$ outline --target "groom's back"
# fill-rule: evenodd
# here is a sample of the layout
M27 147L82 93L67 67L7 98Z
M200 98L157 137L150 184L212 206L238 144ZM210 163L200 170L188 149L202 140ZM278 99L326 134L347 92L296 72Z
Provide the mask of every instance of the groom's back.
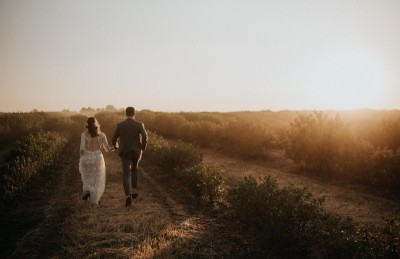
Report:
M142 135L141 137L143 127L143 123L130 118L129 118L124 121L119 123L116 130L113 140L113 144L119 137L120 149L120 153L124 154L124 153L135 150L140 151L142 147L142 141L141 143Z

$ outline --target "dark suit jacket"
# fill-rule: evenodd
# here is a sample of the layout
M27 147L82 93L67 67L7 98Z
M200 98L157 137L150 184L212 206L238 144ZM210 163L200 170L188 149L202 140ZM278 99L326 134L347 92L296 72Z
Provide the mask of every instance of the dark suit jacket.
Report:
M136 120L132 118L127 118L125 121L118 123L112 140L112 143L115 147L119 138L119 154L122 158L126 153L133 151L140 153L146 149L148 137L143 123Z

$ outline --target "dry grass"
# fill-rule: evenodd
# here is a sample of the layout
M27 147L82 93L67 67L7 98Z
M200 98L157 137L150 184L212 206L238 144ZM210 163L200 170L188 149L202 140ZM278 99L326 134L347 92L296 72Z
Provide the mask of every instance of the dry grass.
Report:
M141 184L140 195L131 208L125 208L120 168L121 167L119 159L115 154L108 154L106 157L107 173L107 180L106 189L99 206L94 206L84 201L80 200L80 193L75 195L74 203L74 213L65 220L62 231L63 249L60 255L65 255L75 257L105 257L109 256L116 257L128 257L139 256L142 258L149 258L153 256L158 247L163 247L167 245L167 241L163 241L163 234L169 227L169 214L150 196L151 192L148 187L141 178ZM145 171L141 170L139 174L143 175Z
M120 160L116 153L106 154L107 179L105 192L98 207L81 200L81 182L78 170L78 158L75 147L71 147L70 153L65 156L64 166L52 173L59 178L53 190L49 190L48 203L36 209L30 208L32 216L39 213L43 214L43 220L26 232L18 241L12 257L17 258L32 257L69 258L266 258L269 254L257 245L257 241L246 235L240 225L231 218L230 212L222 204L219 209L207 207L199 203L194 202L188 190L178 182L155 168L148 162L142 161L139 173L139 196L131 208L124 208L125 197L123 191ZM217 164L226 172L227 182L231 184L247 175L258 177L268 173L277 178L281 185L292 184L306 187L317 197L326 196L325 206L328 210L344 216L348 216L370 225L378 225L385 216L400 216L399 203L372 194L357 188L351 188L339 183L329 183L303 176L288 173L290 166L286 161L264 162L244 161L227 157L205 149L204 158L205 163ZM27 209L22 204L18 210ZM20 217L21 226L24 222L24 218Z
M77 258L227 258L248 257L259 258L264 257L262 250L240 234L240 230L230 218L229 214L224 210L219 211L209 207L205 207L199 203L193 203L188 192L175 180L150 165L145 163L139 172L139 197L135 200L131 208L124 208L125 196L123 191L120 160L116 153L106 154L107 179L105 192L98 206L94 206L81 199L81 183L77 165L78 158L71 149L71 155L65 163L69 166L63 168L55 194L50 196L48 205L41 209L45 210L45 219L26 233L20 240L11 257L18 258L24 257Z

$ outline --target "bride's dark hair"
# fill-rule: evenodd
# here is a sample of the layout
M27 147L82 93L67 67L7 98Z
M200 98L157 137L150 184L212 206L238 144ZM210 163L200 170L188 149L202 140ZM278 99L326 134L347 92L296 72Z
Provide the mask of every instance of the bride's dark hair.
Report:
M100 126L97 120L93 117L89 117L87 120L86 127L91 136L94 137L99 136L100 130Z

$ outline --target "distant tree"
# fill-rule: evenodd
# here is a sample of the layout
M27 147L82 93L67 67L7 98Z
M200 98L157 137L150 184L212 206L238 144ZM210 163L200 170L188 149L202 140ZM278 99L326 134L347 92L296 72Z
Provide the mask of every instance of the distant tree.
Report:
M87 108L83 107L82 107L80 111L81 114L88 116L94 116L95 112L96 113L95 109L94 109L90 107Z
M107 105L105 109L105 111L111 112L115 112L119 110L118 109L112 105Z

